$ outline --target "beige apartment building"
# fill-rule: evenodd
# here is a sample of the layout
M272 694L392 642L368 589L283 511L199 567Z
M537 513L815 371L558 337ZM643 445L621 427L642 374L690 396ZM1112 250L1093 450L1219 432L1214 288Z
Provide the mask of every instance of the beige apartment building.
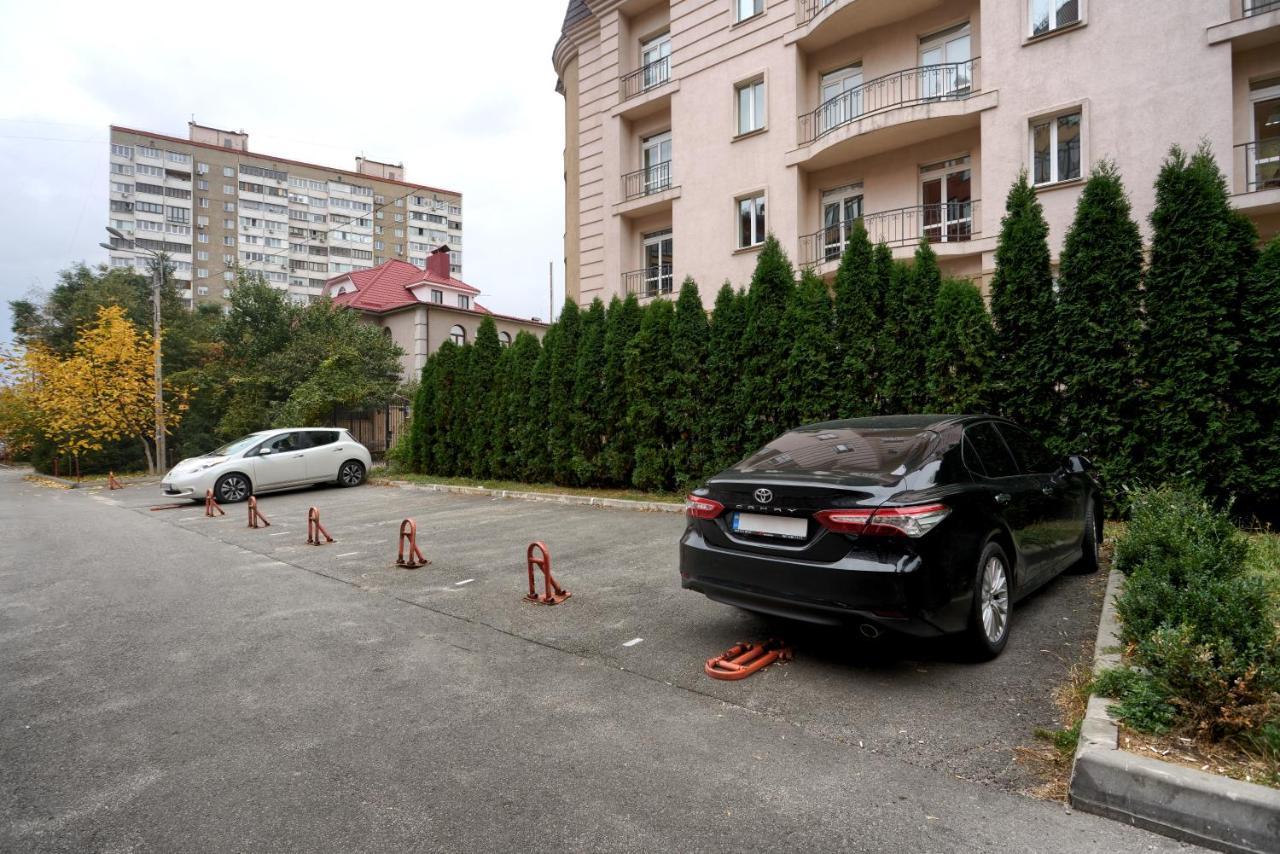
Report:
M249 151L248 134L189 123L187 139L117 126L110 127L109 225L125 238L111 237L110 265L145 269L152 252L166 252L183 297L194 302L221 302L228 297L237 266L258 273L300 303L318 299L331 276L368 269L395 258L424 268L433 248L451 246L450 267L455 276L462 272L462 196L458 192L405 181L405 166L356 157L353 171Z
M1269 237L1280 231L1280 0L825 0L571 0L552 59L566 106L566 278L568 295L581 303L631 292L647 297L668 293L691 274L708 303L723 280L746 285L766 233L774 233L794 261L833 275L851 221L861 216L874 240L886 240L898 257L910 256L921 237L932 241L945 272L982 281L993 271L995 246L1006 193L1022 168L1030 173L1046 213L1055 263L1090 163L1109 157L1119 165L1143 229L1154 202L1153 182L1170 145L1209 142L1228 179L1234 203Z

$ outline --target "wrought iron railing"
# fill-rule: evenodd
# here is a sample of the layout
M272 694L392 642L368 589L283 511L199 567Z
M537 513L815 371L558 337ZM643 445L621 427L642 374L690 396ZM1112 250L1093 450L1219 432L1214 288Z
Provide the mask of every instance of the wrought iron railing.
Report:
M923 239L931 243L965 242L980 234L979 200L973 200L906 207L867 215L861 218L872 243L884 242L890 247L912 245ZM838 260L843 253L853 222L848 221L828 226L800 238L799 257L801 265L810 266Z
M664 161L639 170L624 174L622 178L622 187L624 200L628 201L664 191L672 187L671 174L671 161Z
M1263 14L1271 11L1280 10L1280 0L1243 0L1242 13L1244 18Z
M1274 138L1239 145L1235 147L1243 151L1246 173L1246 191L1251 192L1280 188L1280 138Z
M620 86L621 98L625 100L644 92L662 85L670 80L670 56L657 59L642 66L638 69L625 75L620 78Z
M853 89L841 93L820 104L817 108L798 117L798 143L806 145L839 128L863 117L892 108L930 102L965 99L975 92L974 71L978 57L962 62L935 64L899 71L868 81Z
M672 267L669 263L661 265L652 265L642 269L623 273L624 294L633 294L642 298L673 293L673 278Z
M803 26L816 17L828 6L835 2L835 0L798 0L796 14L797 22L797 26Z

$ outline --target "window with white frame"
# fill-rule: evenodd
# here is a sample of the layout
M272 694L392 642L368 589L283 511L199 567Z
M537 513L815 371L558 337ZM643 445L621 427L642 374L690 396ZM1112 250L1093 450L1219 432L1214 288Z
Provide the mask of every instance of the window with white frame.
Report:
M1080 178L1082 170L1081 128L1082 112L1078 107L1070 111L1032 121L1030 127L1030 152L1032 179L1034 185L1046 185Z
M498 335L500 347L509 347L512 342L512 338L509 332L504 331L500 331Z
M196 170L197 174L202 175L207 175L209 171L209 164L201 162L196 162Z
M765 0L733 0L735 13L735 22L739 22L747 20L763 13L765 6Z
M202 296L206 296L208 293L208 286L197 286L197 295ZM207 276L207 271L198 271L205 273Z
M461 346L466 344L466 330L460 325L455 325L451 327L449 335L451 341L455 344Z
M458 295L457 299L458 307L466 309L470 309L470 300L469 296L465 295Z
M766 121L765 84L763 77L738 84L735 88L737 119L737 134L741 135L763 129Z
M197 268L196 270L197 278L207 278L209 274L207 268Z
M132 159L133 155L133 148L130 146L115 144L111 144L111 154L128 159Z
M443 293L441 290L431 289L430 296L431 302L439 304L443 304Z
M738 238L738 248L747 248L762 244L765 239L766 231L765 208L765 194L763 192L746 197L737 199Z
M1029 0L1029 14L1030 36L1034 37L1079 23L1081 19L1081 7L1083 0Z

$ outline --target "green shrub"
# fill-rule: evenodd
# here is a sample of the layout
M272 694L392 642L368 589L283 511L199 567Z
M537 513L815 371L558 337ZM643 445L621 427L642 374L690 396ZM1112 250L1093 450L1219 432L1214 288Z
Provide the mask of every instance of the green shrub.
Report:
M1115 668L1102 672L1095 681L1095 690L1098 694L1119 701L1108 709L1130 726L1143 732L1160 733L1167 731L1175 723L1177 710L1170 702L1168 694L1152 676L1127 668Z
M1163 488L1155 490L1139 490L1130 494L1131 519L1126 535L1116 543L1113 566L1129 577L1139 571L1167 577L1174 586L1180 587L1192 576L1216 576L1236 574L1242 566L1248 543L1226 515L1217 511L1198 495L1184 490Z

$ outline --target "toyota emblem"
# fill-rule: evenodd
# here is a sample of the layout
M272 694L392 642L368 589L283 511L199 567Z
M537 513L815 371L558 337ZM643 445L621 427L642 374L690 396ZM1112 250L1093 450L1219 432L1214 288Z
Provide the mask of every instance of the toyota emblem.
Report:
M763 504L767 504L771 502L773 498L773 494L772 491L766 488L759 488L754 493L754 498L759 502Z

